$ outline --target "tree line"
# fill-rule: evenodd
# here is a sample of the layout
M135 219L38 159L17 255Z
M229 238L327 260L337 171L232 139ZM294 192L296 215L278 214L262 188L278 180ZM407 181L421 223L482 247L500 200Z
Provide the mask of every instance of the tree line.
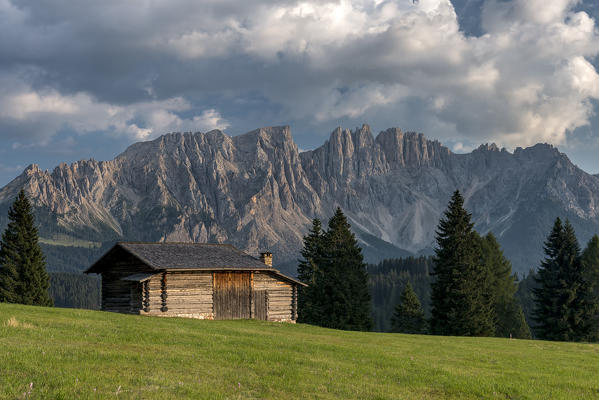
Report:
M94 276L90 276L79 273L79 274L60 272L49 272L49 278L50 282L49 293L56 307L89 309L98 310L101 308L101 279Z
M401 296L408 282L409 282L421 304L426 318L430 318L431 312L430 298L431 294L431 283L435 280L432 274L434 260L433 256L409 256L411 257L387 259L381 261L377 264L371 264L367 265L369 280L370 291L372 295L372 314L374 321L374 330L380 332L392 332L391 323L395 309L401 300ZM521 306L526 321L529 327L535 325L532 316L535 306L533 289L538 286L536 282L537 274L532 268L528 273L515 277L517 281L517 289L514 297Z
M421 301L425 316L430 317L430 287L434 278L431 274L433 270L433 258L429 256L423 256L415 257L411 256L406 258L386 259L374 264L367 265L367 270L369 277L369 286L372 297L372 315L374 322L374 331L387 332L391 331L391 320L395 309L407 284L411 285L416 295Z
M338 322L350 320L349 313L354 309L366 310L372 301L376 304L374 315L377 330L389 330L397 332L465 336L490 336L571 341L599 341L599 237L594 236L582 252L571 224L557 219L544 247L546 256L536 273L532 272L519 283L492 232L482 236L475 231L471 216L465 209L463 197L456 190L437 227L435 255L429 258L425 257L384 261L368 268L373 298L369 295L364 276L368 273L360 249L341 210L337 209L325 233L318 219L313 220L312 229L305 239L298 267L298 278L310 286L303 288L300 296L298 321L342 329L368 330L374 324L362 311L361 324ZM399 298L392 315L388 319L389 300ZM351 288L359 288L359 294L354 296ZM330 239L343 236L343 241Z

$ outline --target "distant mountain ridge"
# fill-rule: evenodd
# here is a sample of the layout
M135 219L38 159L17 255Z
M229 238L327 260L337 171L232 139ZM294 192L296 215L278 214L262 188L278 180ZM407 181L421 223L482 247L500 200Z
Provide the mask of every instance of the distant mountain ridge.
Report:
M349 218L369 261L415 253L430 253L434 242L435 227L453 191L460 188L480 233L494 232L517 270L521 272L537 266L542 256L542 244L556 216L569 218L583 241L599 230L599 178L581 170L571 163L567 156L550 145L540 144L511 153L494 145L483 145L469 154L455 154L437 141L427 140L424 135L393 128L380 132L375 138L368 125L352 130L336 128L323 146L300 154L288 127L261 128L233 138L217 130L206 133L170 133L151 141L133 144L112 161L91 160L59 165L50 173L32 165L0 191L0 223L5 223L5 211L20 188L24 187L35 204L42 236L46 238L65 237L72 241L107 243L117 240L227 242L254 254L267 249L273 252L283 270L291 273L312 217L329 218L336 206L341 206ZM87 265L73 265L71 270L80 270ZM63 250L69 253L68 239Z

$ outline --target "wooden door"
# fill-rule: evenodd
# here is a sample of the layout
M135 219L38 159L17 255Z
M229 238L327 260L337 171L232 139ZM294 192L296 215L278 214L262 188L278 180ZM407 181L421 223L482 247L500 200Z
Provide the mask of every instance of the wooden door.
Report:
M254 318L261 320L268 320L268 292L265 290L260 290L258 291L254 291Z
M250 272L245 272L234 271L230 272L214 272L213 295L213 300L215 319L243 319L250 318L251 296L251 277Z

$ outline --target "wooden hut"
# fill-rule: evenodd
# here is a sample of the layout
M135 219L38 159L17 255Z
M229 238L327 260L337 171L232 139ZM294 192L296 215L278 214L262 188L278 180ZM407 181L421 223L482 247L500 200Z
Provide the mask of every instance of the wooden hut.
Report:
M102 275L102 310L116 312L147 315L183 317L206 319L241 319L250 318L274 321L296 322L297 316L298 286L305 284L281 273L272 267L272 253L262 253L260 260L230 245L223 244L119 242L88 269L84 273L97 273Z

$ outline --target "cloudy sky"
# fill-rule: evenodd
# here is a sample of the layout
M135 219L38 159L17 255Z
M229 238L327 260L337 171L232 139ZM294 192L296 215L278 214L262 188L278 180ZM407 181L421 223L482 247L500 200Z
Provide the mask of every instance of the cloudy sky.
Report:
M148 140L171 131L207 131L218 127L233 136L261 126L290 125L299 148L308 149L322 144L337 125L352 128L366 122L376 131L394 126L422 132L461 153L491 141L511 149L544 141L557 145L577 164L591 173L599 172L599 74L599 28L594 19L599 17L599 7L594 0L419 0L231 0L171 1L0 0L0 185L6 184L32 162L49 169L61 162L82 159L111 159L135 141Z

